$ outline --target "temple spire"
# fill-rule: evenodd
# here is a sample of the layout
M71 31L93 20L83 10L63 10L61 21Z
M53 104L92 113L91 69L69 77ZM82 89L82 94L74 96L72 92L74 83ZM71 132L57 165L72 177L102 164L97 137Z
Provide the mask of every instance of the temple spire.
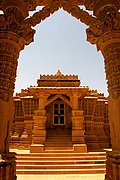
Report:
M59 69L58 70L56 74L58 76L59 76L63 75Z

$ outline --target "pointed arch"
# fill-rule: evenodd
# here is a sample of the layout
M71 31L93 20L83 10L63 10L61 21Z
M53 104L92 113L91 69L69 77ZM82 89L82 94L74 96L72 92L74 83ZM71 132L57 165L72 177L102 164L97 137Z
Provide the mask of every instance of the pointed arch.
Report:
M45 107L49 104L51 103L58 98L60 98L62 100L71 107L72 107L72 105L70 101L63 95L57 94L59 95L56 95L52 97L46 102Z
M31 24L32 27L33 25L33 27L40 23L44 20L49 17L54 13L57 12L60 8L64 8L62 9L67 12L71 15L79 20L83 23L87 25L88 26L92 23L96 22L96 18L88 13L88 12L82 9L77 5L72 4L69 0L65 0L59 1L60 0L56 0L54 1L53 1L49 4L48 5L43 7L41 10L35 13L29 18L25 19L24 23L27 24Z

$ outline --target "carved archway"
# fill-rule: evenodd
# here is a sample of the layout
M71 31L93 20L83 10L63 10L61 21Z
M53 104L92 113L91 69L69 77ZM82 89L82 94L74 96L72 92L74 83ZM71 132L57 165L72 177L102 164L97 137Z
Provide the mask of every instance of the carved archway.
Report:
M17 61L20 52L24 47L32 42L34 37L35 31L32 27L38 24L43 20L48 17L55 12L60 8L62 8L88 26L88 29L86 30L87 36L87 40L92 44L96 44L98 50L101 50L104 58L105 63L106 77L108 82L109 100L109 109L110 123L112 144L113 150L117 150L117 152L108 153L108 159L106 180L108 179L112 180L115 179L119 179L119 175L117 167L117 163L118 163L116 159L120 159L120 135L119 131L120 127L120 113L119 109L120 105L120 68L119 70L120 62L120 11L119 13L120 5L120 1L118 0L64 0L55 0L51 1L47 0L43 1L39 0L0 0L0 9L5 13L0 16L0 70L0 127L2 131L0 131L0 152L1 154L9 152L8 146L10 125L12 121L13 108L12 103L12 99L14 88L15 76L16 78ZM38 6L44 6L42 10L35 13L32 17L28 18L28 11L33 10ZM93 11L93 15L90 15L87 11L80 9L79 5L83 5L88 11ZM114 167L111 157L115 160L114 163L116 163L116 170ZM8 159L8 156L3 157ZM110 175L109 172L113 172Z

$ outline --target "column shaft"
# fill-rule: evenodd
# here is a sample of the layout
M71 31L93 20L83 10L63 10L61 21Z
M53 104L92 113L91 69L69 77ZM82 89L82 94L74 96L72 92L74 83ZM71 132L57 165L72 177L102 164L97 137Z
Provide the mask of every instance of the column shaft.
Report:
M0 129L1 127L0 134L0 153L4 153L10 151L8 150L9 144L9 133L13 119L14 111L13 98L14 86L16 74L17 65L17 61L19 56L19 53L21 49L21 47L19 43L19 37L14 34L15 33L9 32L0 32Z

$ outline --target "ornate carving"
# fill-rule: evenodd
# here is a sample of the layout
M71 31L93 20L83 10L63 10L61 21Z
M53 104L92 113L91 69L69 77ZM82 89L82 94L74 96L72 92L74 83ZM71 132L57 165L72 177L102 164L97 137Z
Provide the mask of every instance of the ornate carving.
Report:
M50 8L50 13L52 13L52 14L57 11L59 10L60 6L60 1L56 0L54 2L53 0L49 6Z
M2 3L2 9L5 14L10 12L11 10L13 13L13 10L15 15L16 13L16 19L18 19L23 16L23 19L28 16L28 9L26 3L22 0L16 0L18 1L14 0L10 0L12 1L6 0L4 0Z
M35 10L37 5L35 0L23 0L26 4L29 11L34 10Z
M111 31L112 30L119 30L120 28L120 12L117 13L112 12L108 13L104 19L104 21L103 22L97 19L96 18L96 22L90 24L89 28L86 30L87 36L87 40L92 44L98 44L97 42L99 38L99 37L103 37L101 38L103 42L103 40L105 36L104 34L106 34L106 33ZM101 36L104 35L104 37ZM108 38L108 35L107 36Z
M16 75L17 61L16 59L18 58L18 50L14 45L7 43L1 42L0 45L0 58L1 56L0 61L0 99L5 100L3 101L7 101L9 98L9 94L13 94L14 88L14 83Z
M94 0L84 0L84 4L87 10L93 10L96 3L96 1Z
M36 31L32 29L30 24L26 23L23 23L23 21L25 17L23 13L15 7L9 7L9 8L5 10L4 14L0 15L0 31L4 32L7 31L11 31L15 33L19 36L20 36L22 41L22 39L24 40L24 44L28 44L32 42L33 42L33 37L35 32Z
M14 84L16 75L17 63L17 58L18 60L20 50L23 49L24 43L19 36L16 35L16 34L9 31L2 31L4 30L0 31L0 40L1 38L0 45L0 125L1 129L0 134L0 153L4 153L9 151L9 135L12 121L13 121L14 110L13 103L13 98Z
M31 24L29 25L34 26L38 24L43 20L48 17L55 12L60 8L63 7L63 9L79 20L87 25L89 25L94 22L96 21L94 16L89 15L89 13L81 9L79 8L81 7L71 4L72 3L68 0L64 0L60 1L58 0L54 0L56 1L52 1L49 5L50 6L43 7L43 9L38 12L35 13L32 17L28 18L24 21L24 24Z
M107 14L107 13L112 12L113 12L117 13L119 9L119 4L118 0L104 0L106 1L101 0L97 0L95 5L94 8L94 14L99 20L103 21Z
M105 65L106 73L106 77L108 81L108 89L110 94L112 94L112 96L115 100L116 99L120 97L120 43L113 43L109 45L104 48Z

